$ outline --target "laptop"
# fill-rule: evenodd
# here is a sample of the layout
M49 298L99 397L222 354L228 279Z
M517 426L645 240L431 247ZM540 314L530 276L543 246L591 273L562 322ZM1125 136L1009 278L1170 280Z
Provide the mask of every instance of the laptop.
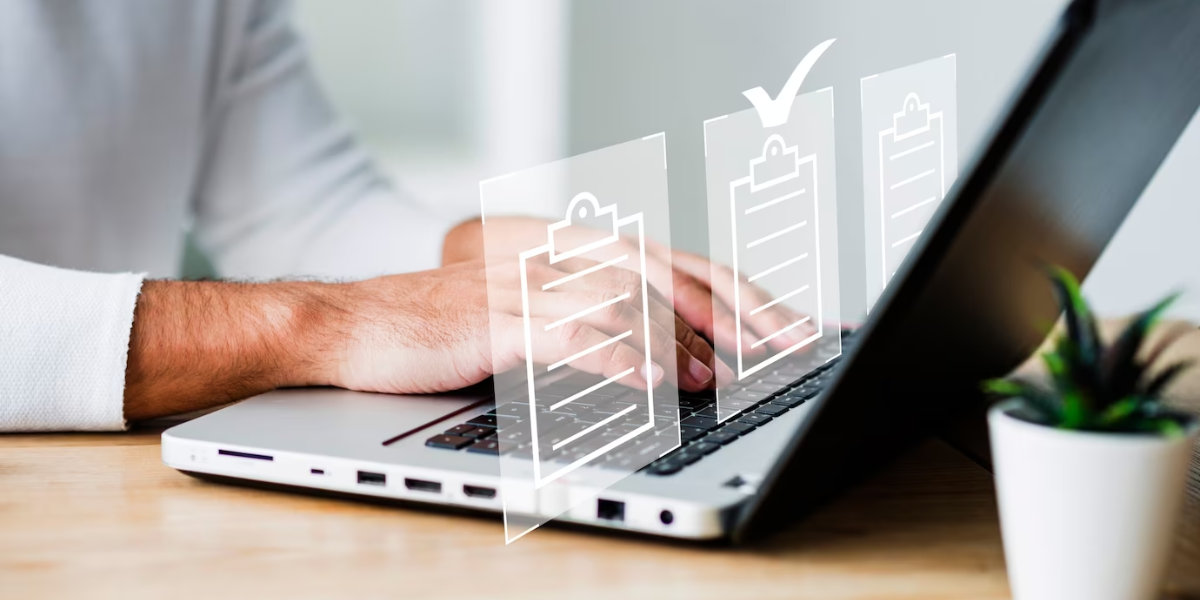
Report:
M1009 372L1043 341L1034 324L1054 321L1058 312L1042 267L1061 264L1082 278L1088 273L1200 104L1200 3L1193 0L1078 0L1070 5L978 155L967 166L860 329L844 331L840 354L832 342L738 385L756 392L740 414L721 422L711 418L713 395L680 393L681 445L556 518L557 523L683 539L742 542L763 536L808 513L950 421L977 412L983 402L977 382ZM506 427L528 414L528 406L495 405L489 383L474 388L435 396L394 396L325 389L281 390L258 396L169 429L161 437L165 465L205 479L346 497L497 513L503 510L498 452ZM826 353L837 358L814 369L803 360L824 361ZM656 443L651 432L631 448Z

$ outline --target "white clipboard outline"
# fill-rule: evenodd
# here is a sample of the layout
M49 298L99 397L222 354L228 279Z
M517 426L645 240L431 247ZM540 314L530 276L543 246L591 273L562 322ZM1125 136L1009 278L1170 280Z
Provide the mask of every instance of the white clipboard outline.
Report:
M567 208L565 218L547 226L547 244L520 253L523 321L524 328L534 476L534 489L543 487L654 427L654 390L652 386L647 387L647 423L579 459L543 477L540 456L541 442L538 435L535 366L532 358L533 354L527 269L527 260L547 253L551 264L581 255L619 240L621 226L637 225L642 301L644 340L650 340L648 283L646 277L645 239L643 213L639 212L619 219L616 204L601 207L595 196L588 192L581 192L572 199ZM585 202L592 208L594 215L610 215L613 225L612 234L572 250L558 253L554 240L555 232L570 226L578 208L581 217L586 216L586 206L580 206ZM652 372L652 356L648 343L644 349L645 361L643 374ZM606 419L575 435L582 436L607 424Z
M889 133L894 143L931 131L931 123L936 119L940 122L938 145L939 158L938 173L940 177L940 194L937 200L939 202L945 198L946 191L945 174L945 129L942 110L931 114L929 102L922 104L917 93L910 93L906 96L901 111L893 113L893 124L891 128L880 131L878 139L880 199L881 278L883 287L886 288L891 279L887 260L888 250L886 225L887 221L885 169L884 164L884 142ZM907 116L925 114L924 125L901 132L901 121ZM910 237L916 239L923 230ZM916 110L910 112L910 106Z
M780 134L768 136L760 156L749 161L749 175L730 182L731 228L733 252L734 311L737 336L737 347L738 379L741 380L778 361L822 337L823 333L823 315L821 282L819 186L818 182L817 157L815 153L800 157L798 153L798 146L788 146ZM813 201L817 282L817 332L801 341L748 369L744 368L742 333L741 286L739 259L739 245L737 231L738 212L736 191L740 187L748 185L752 193L799 177L801 165L812 163L813 175ZM762 182L754 179L755 166L766 163L768 151L774 143L783 149L783 156L793 156L793 172Z

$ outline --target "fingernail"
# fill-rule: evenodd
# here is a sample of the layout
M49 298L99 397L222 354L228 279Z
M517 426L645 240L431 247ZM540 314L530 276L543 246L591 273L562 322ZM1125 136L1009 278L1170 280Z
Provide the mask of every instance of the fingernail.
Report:
M705 364L695 357L691 357L689 363L689 374L694 382L700 385L706 385L713 379L713 372Z
M716 361L716 374L717 384L720 386L725 386L734 383L735 379L735 376L732 370L722 361L718 358Z
M658 385L661 381L664 375L663 369L655 363L650 363L650 373L646 373L646 367L643 366L641 375L652 386Z

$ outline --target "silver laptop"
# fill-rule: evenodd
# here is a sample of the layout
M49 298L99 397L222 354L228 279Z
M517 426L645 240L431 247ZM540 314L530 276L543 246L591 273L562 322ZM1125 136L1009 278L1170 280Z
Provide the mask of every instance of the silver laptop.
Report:
M682 393L669 445L650 430L587 467L600 469L630 453L655 456L644 467L595 494L594 500L556 517L558 522L679 538L745 540L777 529L783 522L807 513L931 431L936 419L976 405L979 378L1005 374L1042 341L1030 324L1053 320L1056 308L1039 264L1064 264L1082 278L1088 272L1200 104L1200 44L1200 3L1192 0L1080 0L1071 4L983 149L965 169L871 313L870 321L839 344L835 337L736 386L746 399L741 413L717 423L711 395ZM170 429L162 435L164 464L199 477L408 503L501 512L500 452L507 432L521 429L530 407L517 403L495 406L488 383L478 389L433 396L394 396L323 389L281 390L253 398ZM571 403L574 411L560 426L580 428L597 422L618 398L598 396ZM1135 118L1129 107L1147 97L1156 104Z

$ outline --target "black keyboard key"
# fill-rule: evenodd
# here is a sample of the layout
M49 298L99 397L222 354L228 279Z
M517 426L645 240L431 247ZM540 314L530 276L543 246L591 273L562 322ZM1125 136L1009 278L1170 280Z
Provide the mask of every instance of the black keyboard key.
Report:
M750 385L745 389L755 392L759 392L767 394L771 394L780 390L784 384L765 382L761 382Z
M682 410L677 405L656 405L654 408L654 413L656 417L666 417L678 420ZM688 411L682 411L684 414Z
M720 404L720 411L722 414L737 413L751 408L759 404L762 401L755 401L740 399L723 399Z
M467 424L474 425L478 427L484 427L497 428L497 418L495 415L491 415L483 414L485 415L480 415L468 421Z
M680 397L679 402L679 407L684 410L698 411L714 404L714 400L707 398L700 399L698 398L690 398Z
M681 426L680 429L680 440L685 444L694 440L704 435L705 430L693 427Z
M719 424L715 418L692 416L680 422L680 426L693 427L704 430L710 430L716 427Z
M718 431L732 433L736 435L742 435L756 428L758 425L742 422L733 422L727 424Z
M754 410L756 412L774 417L787 411L787 407L782 406L775 404L769 403L758 407Z
M513 427L500 432L498 438L505 444L506 448L513 448L524 445L529 442L531 437L530 430L526 427Z
M428 439L425 445L429 447L455 450L459 450L468 445L472 444L475 440L466 437L441 434Z
M710 406L694 413L697 416L713 418L718 418L718 415L715 404L714 406Z
M485 440L480 440L468 447L466 451L470 453L476 453L492 455L499 455L499 442L495 439L487 439Z
M754 402L764 400L769 394L767 393L755 391L747 389L730 394L730 400L742 400ZM721 407L728 406L726 402L723 399L721 403Z
M702 441L687 448L688 451L694 451L706 455L716 451L721 447L720 444L707 442Z
M460 436L467 432L472 431L477 428L473 425L465 424L461 424L443 432L447 435Z
M729 432L717 431L710 434L704 438L703 437L702 443L722 444L726 444L732 441L738 437L735 433Z
M665 476L672 475L681 471L684 465L680 462L676 460L671 459L669 460L661 461L651 466L648 471L651 474L658 476Z
M498 407L495 409L494 414L502 416L521 418L528 418L530 413L528 404L518 403L510 403Z
M764 424L772 420L772 416L759 413L746 413L735 418L738 422L751 424L756 426Z
M482 427L476 427L466 432L460 433L460 436L475 439L482 439L490 437L494 435L496 430L494 429Z
M770 404L780 406L787 408L793 408L805 402L806 398L789 395L780 397L770 400Z
M682 465L690 465L698 461L704 457L705 453L699 451L689 447L666 457L669 460L679 461Z

